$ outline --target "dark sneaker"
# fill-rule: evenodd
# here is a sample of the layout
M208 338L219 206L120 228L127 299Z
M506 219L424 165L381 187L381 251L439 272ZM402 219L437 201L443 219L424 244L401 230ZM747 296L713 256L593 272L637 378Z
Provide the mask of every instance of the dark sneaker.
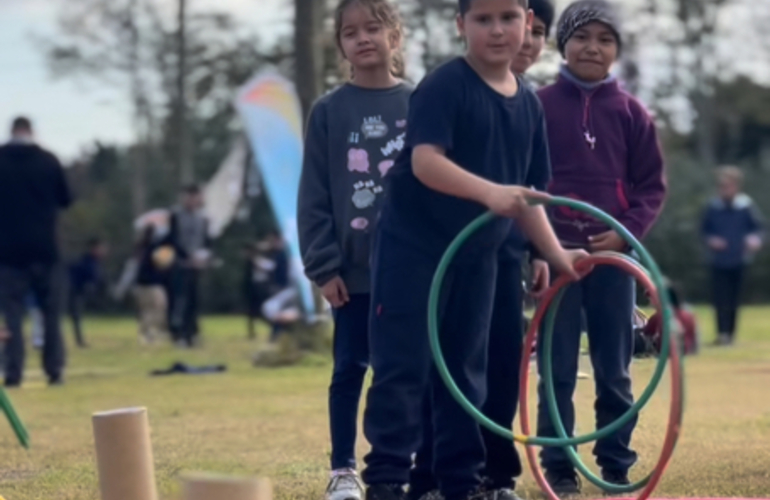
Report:
M487 492L489 496L487 498L494 500L522 500L515 492L516 482L511 480L505 481L495 481L488 477L484 477L482 480L482 489Z
M467 500L494 500L494 495L495 491L486 489L482 485L478 490L471 493L467 496Z
M515 492L513 489L507 488L499 488L501 489L491 490L492 496L488 498L492 500L522 500Z
M546 471L545 476L546 480L555 494L558 496L579 495L581 490L580 486L580 482L578 477L574 470L568 470L564 471Z
M406 500L406 495L403 489L400 485L388 484L375 484L377 485L372 485L367 488L365 496L366 500Z
M626 471L620 471L602 470L602 479L606 482L614 485L621 486L626 486L631 484Z
M509 488L500 488L498 489L483 489L476 493L472 494L468 497L468 500L521 500L521 498L517 496L513 490Z

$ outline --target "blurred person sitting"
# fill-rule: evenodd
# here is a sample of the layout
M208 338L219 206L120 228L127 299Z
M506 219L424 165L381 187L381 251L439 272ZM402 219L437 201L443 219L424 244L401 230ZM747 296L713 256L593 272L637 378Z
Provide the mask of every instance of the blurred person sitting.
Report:
M266 320L262 313L262 307L273 292L272 277L277 264L265 254L269 250L267 242L249 243L244 248L245 263L243 277L243 288L247 311L247 322L248 338L252 340L256 339L255 320L259 319Z
M740 303L740 296L745 269L762 246L762 233L763 223L761 214L751 198L741 191L743 179L743 174L739 168L729 166L720 168L717 175L718 185L718 196L709 202L702 219L701 233L707 247L712 274L713 298L717 321L717 345L728 345L734 342Z
M87 244L86 249L79 259L72 263L69 267L69 280L68 309L72 321L74 333L77 345L81 348L87 347L82 330L82 315L87 296L96 294L99 290L103 290L105 283L102 276L101 264L108 252L107 244L98 238L92 238Z
M268 236L266 244L268 257L274 264L271 280L271 295L264 303L262 307L262 315L271 325L271 341L275 341L282 332L289 326L297 322L301 316L298 292L291 279L289 258L282 235L275 230Z
M63 168L56 157L35 143L32 124L29 119L21 117L13 120L10 143L0 147L0 305L4 313L10 338L6 344L5 387L16 387L22 384L25 356L25 349L22 326L28 293L33 293L44 318L43 368L51 385L62 384L65 356L60 324L61 273L56 235L59 212L71 204L72 199Z

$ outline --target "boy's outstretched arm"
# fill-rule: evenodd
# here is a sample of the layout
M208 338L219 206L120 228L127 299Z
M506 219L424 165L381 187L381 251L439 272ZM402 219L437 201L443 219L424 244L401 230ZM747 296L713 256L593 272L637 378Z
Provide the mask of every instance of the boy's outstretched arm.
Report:
M471 173L457 165L446 157L442 147L422 144L415 147L412 156L412 166L414 175L426 186L441 193L476 202L486 207L499 215L515 218L534 201L546 202L549 198L547 194L538 192L519 186L512 186L496 184Z
M413 174L426 186L438 192L486 205L486 197L488 192L495 187L495 184L471 173L460 167L446 157L444 149L438 146L422 144L415 147L412 154Z
M463 169L444 156L441 147L422 145L414 148L412 161L414 175L424 184L435 191L480 203L499 215L516 218L521 229L548 262L560 272L566 273L574 279L578 279L578 274L574 269L575 263L589 254L581 250L567 251L562 248L549 223L544 208L540 206L532 206L532 202L546 202L551 198L548 194L532 190L519 186L504 186L486 180Z

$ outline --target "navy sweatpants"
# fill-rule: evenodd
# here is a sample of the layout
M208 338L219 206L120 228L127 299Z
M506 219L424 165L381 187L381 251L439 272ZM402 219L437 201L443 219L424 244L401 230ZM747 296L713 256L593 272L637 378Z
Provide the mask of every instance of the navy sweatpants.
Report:
M331 457L331 469L356 468L355 449L359 403L363 384L369 360L368 330L369 326L370 294L351 294L349 302L339 309L334 309L334 332L333 349L334 365L332 379L329 391L329 413L332 450Z
M579 283L571 285L564 295L555 321L553 351L553 373L558 406L566 430L571 437L575 424L575 413L572 399L576 384L580 351L580 324L581 310L585 311L591 361L593 366L596 392L596 428L603 428L627 411L634 404L629 370L634 348L632 317L635 300L635 287L633 278L613 267L599 266ZM599 465L604 471L625 472L637 461L637 454L628 446L637 421L635 417L618 432L597 442L593 451ZM546 447L541 453L542 466L548 471L561 471L573 468L562 448ZM539 388L538 436L556 436L545 398L545 389L541 381ZM541 361L543 342L538 342L538 356Z
M489 335L487 378L487 397L481 411L497 424L510 429L516 413L519 394L519 368L522 354L523 332L522 310L523 306L522 269L520 260L505 260L498 263L494 304ZM486 451L486 461L481 475L489 481L494 489L512 487L523 471L519 455L511 440L501 437L483 427L481 431ZM414 466L410 475L410 499L416 499L437 487L437 481L433 473L433 438L432 414L430 406L426 405L424 412L424 430L422 443L415 457Z
M431 389L435 445L435 467L442 492L448 500L464 498L479 485L485 454L479 426L454 400L432 367L427 328L427 305L429 288L437 263L409 245L381 232L373 254L372 310L370 328L370 347L373 381L368 393L363 430L372 447L365 459L367 466L362 477L367 484L407 484L413 455L419 447L422 433L423 405L427 389ZM491 253L487 258L476 258L472 264L452 266L446 274L440 309L441 343L446 362L459 388L474 405L480 406L485 401L488 336L498 259Z

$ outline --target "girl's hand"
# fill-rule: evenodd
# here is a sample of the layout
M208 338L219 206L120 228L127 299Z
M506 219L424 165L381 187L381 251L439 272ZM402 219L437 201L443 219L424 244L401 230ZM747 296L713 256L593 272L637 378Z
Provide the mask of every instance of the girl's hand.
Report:
M627 247L626 243L620 235L616 231L612 230L593 236L589 237L589 247L592 252L609 251L622 252Z
M330 303L333 308L338 309L345 305L350 299L344 281L338 276L337 276L322 286L321 289L322 294L326 300Z
M539 203L547 203L551 197L547 194L519 186L496 185L489 189L485 203L488 208L497 215L512 218L520 216L522 212L532 205Z
M575 268L578 262L588 257L589 255L585 250L566 250L562 249L561 251L549 259L551 264L557 272L566 274L575 281L580 280L581 274Z
M546 261L539 259L534 259L532 262L532 280L531 295L536 298L540 298L548 288L550 283L550 272L548 263Z

